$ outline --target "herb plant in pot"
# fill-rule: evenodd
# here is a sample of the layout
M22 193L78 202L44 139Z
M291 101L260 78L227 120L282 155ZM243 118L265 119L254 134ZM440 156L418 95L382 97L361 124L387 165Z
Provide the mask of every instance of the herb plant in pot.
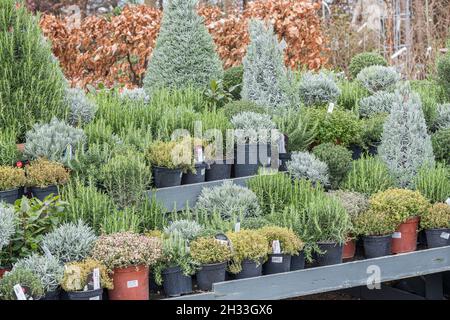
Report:
M95 243L91 254L92 258L105 264L112 276L114 289L108 291L109 300L149 300L149 266L154 265L161 255L161 240L157 238L151 238L130 232L122 232L99 237Z
M355 233L363 237L363 241L365 257L370 259L389 255L391 254L391 241L392 235L397 226L384 212L368 210L355 217L354 222Z
M274 226L267 226L258 231L265 237L268 244L269 253L267 262L263 266L263 273L266 275L285 272L289 272L291 265L291 256L299 256L303 248L303 243L294 232L286 228ZM304 255L303 257L303 266L304 264Z
M210 291L212 288L212 284L225 281L227 263L231 257L231 251L227 242L223 243L214 238L209 238L203 237L197 239L190 244L190 251L192 258L200 267L197 273L197 283L200 290L205 291Z
M232 255L228 271L232 274L234 274L236 279L241 279L262 276L262 265L267 259L267 255L269 254L266 237L261 234L258 230L242 230L238 232L229 232L226 234L231 243L232 249Z
M64 298L70 300L102 300L103 296L103 290L106 289L113 290L113 283L105 265L98 261L89 258L79 262L72 262L65 265L63 277L61 282L61 286L65 292Z
M0 166L0 202L5 202L10 204L14 204L19 197L20 193L20 188L24 187L26 182L25 173L23 169L7 166Z
M419 225L420 216L425 213L430 206L428 200L418 192L404 189L389 189L373 195L370 200L370 207L372 211L385 213L391 221L397 225L397 229L392 236L392 254L415 251L417 246L417 236Z
M163 239L162 256L155 266L154 271L156 284L163 285L166 295L170 297L179 296L183 294L187 294L192 292L192 276L195 272L196 266L189 251L187 240L182 237L179 233L176 232Z
M191 154L191 158L189 164L193 166L187 170L183 173L182 180L182 185L200 183L205 181L206 177L206 171L207 165L204 161L204 148L203 150L204 141L197 138L185 137L179 141L179 146L183 146L185 154Z
M27 186L31 189L32 195L42 201L51 194L58 195L58 186L66 184L69 178L69 173L61 164L43 159L37 159L26 166Z
M439 247L446 246L450 245L450 205L443 203L437 203L430 208L421 216L421 220L420 222L421 228L425 230L427 241L428 248L434 248Z
M229 179L231 177L232 165L234 162L234 154L230 155L224 155L222 151L224 146L216 144L216 141L212 141L205 146L205 158L207 166L205 180L208 181L213 181Z
M42 298L44 294L44 289L39 277L29 270L27 269L17 268L13 271L7 272L0 281L0 299L2 300L38 300ZM23 295L22 299L17 296L14 287L19 284L22 289Z

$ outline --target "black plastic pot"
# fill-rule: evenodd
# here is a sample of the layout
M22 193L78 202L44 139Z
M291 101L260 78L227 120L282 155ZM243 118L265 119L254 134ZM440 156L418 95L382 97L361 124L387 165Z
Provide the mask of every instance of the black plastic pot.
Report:
M216 161L208 167L206 170L206 181L214 181L221 180L230 179L231 175L231 172L232 164L227 164L226 161Z
M153 167L153 171L152 169L153 174L154 184L156 188L161 188L177 186L181 185L182 175L182 170L180 169L171 169L160 167Z
M264 167L269 167L271 164L271 155L272 151L271 148L271 144L258 144L258 164Z
M318 266L324 266L338 264L342 263L342 259L343 245L338 244L334 243L318 243L319 247L324 253L322 254L317 254L317 262Z
M52 193L55 197L56 196L59 194L58 187L56 186L49 186L45 188L32 187L31 190L33 197L37 198L42 201L48 196Z
M211 264L203 265L196 275L197 279L197 284L200 290L204 291L208 291L212 290L212 284L225 281L227 263L225 262L223 263Z
M262 274L262 263L249 260L244 260L242 263L242 271L235 275L235 279L243 279L261 276Z
M448 246L450 245L450 239L449 235L450 233L450 229L446 228L444 229L429 229L425 230L426 234L428 248L435 248L439 247Z
M292 271L301 270L305 268L305 255L303 251L302 251L298 253L300 254L291 256L291 260L290 271Z
M103 289L100 289L96 290L83 291L71 292L64 292L62 295L63 300L103 300Z
M20 195L19 191L21 190L19 189L11 189L13 190L0 191L0 202L5 202L9 204L14 204L17 199L19 199Z
M192 292L192 280L191 276L184 275L182 269L179 267L171 267L164 270L162 274L163 278L163 284L164 290L167 296L171 297L175 297Z
M206 169L207 165L204 163L200 163L195 165L195 173L194 173L190 171L183 173L182 178L182 185L193 184L198 183L205 182L206 173Z
M360 146L353 144L349 146L349 147L352 152L352 156L353 160L357 160L361 158L363 154L363 148Z
M374 156L378 155L378 145L370 145L368 149L368 152L369 156Z
M392 235L388 235L384 236L369 236L363 237L364 249L364 253L365 257L369 259L378 257L387 256L391 254L391 245Z
M61 290L59 289L56 290L51 292L47 292L41 299L42 300L60 300L61 298Z
M291 261L291 256L286 254L269 254L269 258L267 262L264 263L263 268L263 274L266 275L281 273L288 272L290 271Z
M258 144L246 144L244 145L240 145L235 147L235 153L234 176L235 178L251 176L256 175L258 171L259 166L258 159Z
M154 273L151 272L149 275L149 289L151 293L160 293L164 290L162 285L158 285L156 282L155 278Z
M280 153L279 155L279 159L280 163L279 170L281 172L286 172L288 171L287 166L287 162L291 160L291 153Z

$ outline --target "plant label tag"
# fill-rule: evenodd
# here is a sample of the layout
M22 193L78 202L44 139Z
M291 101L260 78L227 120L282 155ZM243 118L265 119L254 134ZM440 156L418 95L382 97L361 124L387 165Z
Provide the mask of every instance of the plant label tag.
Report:
M16 296L17 298L17 300L27 300L26 295L25 297L24 291L21 285L20 284L16 284L13 288Z
M195 156L195 162L198 163L202 163L204 161L203 150L202 146L195 146L194 152Z
M442 238L448 240L450 239L450 233L444 232L442 232L440 236Z
M201 175L204 176L206 171L207 170L203 169L201 171Z
M335 106L334 103L330 103L328 106L327 112L331 114L334 110Z
M450 207L450 196L446 201L446 202Z
M236 233L240 231L240 222L238 222L235 224L234 231Z
M283 263L283 257L272 257L271 260L272 263Z
M93 271L93 289L96 290L100 289L100 272L99 268L95 268Z
M402 233L400 232L394 232L392 236L393 239L401 239L402 237Z
M215 241L219 243L219 244L224 246L228 246L228 242L227 240L215 239Z
M272 249L274 254L280 254L281 252L281 248L279 240L274 240L272 243Z
M135 288L139 286L138 284L138 280L131 280L127 282L127 288Z
M89 298L89 300L100 300L100 296L97 296Z

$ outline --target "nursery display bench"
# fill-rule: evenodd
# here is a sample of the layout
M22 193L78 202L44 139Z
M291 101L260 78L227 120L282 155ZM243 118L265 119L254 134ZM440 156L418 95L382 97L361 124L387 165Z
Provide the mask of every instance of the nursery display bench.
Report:
M364 299L405 299L414 300L435 299L439 300L443 299L443 272L450 271L450 246L439 248L418 251L410 253L350 262L334 265L278 274L240 280L228 281L214 284L212 292L184 296L172 299L179 300L271 300L291 298L340 290L346 290L350 295ZM414 279L410 286L420 281L424 284L424 296L412 293L382 283L410 278ZM377 277L382 284L380 289L368 289L366 284Z

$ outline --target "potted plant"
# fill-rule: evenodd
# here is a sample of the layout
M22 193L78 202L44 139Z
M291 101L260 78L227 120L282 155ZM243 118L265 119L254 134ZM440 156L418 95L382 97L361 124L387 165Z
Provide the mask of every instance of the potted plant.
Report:
M8 269L6 266L2 265L2 257L1 253L3 248L9 245L11 238L14 234L16 230L16 225L17 221L16 219L14 207L0 202L0 280L3 275Z
M293 179L299 179L297 180L305 179L310 181L314 185L319 184L326 187L329 186L329 172L328 165L324 162L316 158L313 154L306 152L293 152L291 156L291 161L287 161L287 168L289 173Z
M187 155L191 154L190 160L186 159L185 169L182 176L182 185L200 183L205 181L206 177L206 169L208 165L205 163L204 150L204 145L205 143L202 139L186 136L179 140L179 145L183 147L184 151Z
M212 284L225 281L227 263L231 257L231 251L227 242L222 242L214 238L201 237L190 243L190 251L192 258L200 267L196 274L198 287L203 291L210 291L212 288Z
M163 239L163 243L162 256L155 266L154 271L156 284L163 285L166 295L170 297L179 296L183 294L187 294L192 292L192 276L195 272L196 268L196 264L193 260L189 251L187 240L182 237L179 233L176 232L169 235Z
M446 246L450 245L450 205L443 203L436 203L423 214L422 213L420 224L421 228L425 230L427 241L428 248L432 248Z
M60 283L63 276L64 268L54 256L46 256L33 253L33 254L16 262L12 270L21 269L28 270L38 277L42 285L44 294L42 300L60 300Z
M397 229L392 236L392 254L415 251L417 246L417 238L420 216L426 212L430 205L427 199L418 192L404 189L390 189L373 195L370 200L370 207L372 211L385 213L391 221L397 225Z
M110 300L149 300L149 266L154 265L161 255L161 241L157 238L151 238L130 232L122 232L99 237L95 243L91 255L92 258L105 264L112 276L114 289L108 291Z
M44 294L44 289L39 277L34 274L30 270L19 268L17 268L13 271L7 272L0 281L0 300L18 300L20 299L16 294L14 287L19 284L22 289L23 295L21 299L24 300L39 300Z
M238 232L229 232L226 234L231 243L232 249L232 255L228 271L232 274L234 274L236 279L241 279L260 276L262 273L262 264L267 260L267 256L269 253L267 243L267 239L257 230L242 230Z
M103 294L103 290L106 289L113 290L113 283L105 265L100 262L90 258L79 262L68 263L64 267L64 274L61 282L61 286L64 291L64 298L70 300L102 300ZM98 281L96 278L98 275Z
M391 241L392 235L397 226L384 212L367 210L355 217L353 221L355 230L355 233L363 237L364 252L366 258L375 258L392 254L391 253Z
M0 202L2 201L7 203L14 204L19 197L20 193L20 188L25 186L26 181L25 174L24 170L8 166L0 166Z
M192 169L191 162L191 158L189 155L186 160L182 158L183 154L178 153L179 151L183 152L183 149L177 141L173 141L167 142L159 141L151 145L147 153L147 158L152 167L155 188L163 188L181 185L182 176L184 171L188 169Z
M30 187L33 196L43 201L49 194L58 195L58 186L66 184L69 178L69 173L64 167L64 166L56 162L49 161L42 158L31 162L27 167L26 165L27 186Z
M286 228L275 226L267 226L259 230L262 235L266 238L269 253L267 262L263 266L263 273L267 275L272 274L290 271L291 261L291 256L299 256L303 248L303 243L293 231Z
M369 202L368 197L363 194L355 192L348 192L339 190L339 191L330 192L329 195L333 196L338 199L347 211L350 216L351 223L353 223L360 213L367 211L369 207ZM356 250L356 242L355 235L350 234L343 248L343 259L351 259L354 257Z
M215 141L213 142L207 143L204 149L205 153L205 158L207 166L206 171L205 181L213 181L229 179L231 177L232 165L234 162L234 154L232 155L227 154L224 156L223 152L220 154L218 154L218 150L222 151L225 147L222 145L223 141L221 141L220 145L217 145Z

